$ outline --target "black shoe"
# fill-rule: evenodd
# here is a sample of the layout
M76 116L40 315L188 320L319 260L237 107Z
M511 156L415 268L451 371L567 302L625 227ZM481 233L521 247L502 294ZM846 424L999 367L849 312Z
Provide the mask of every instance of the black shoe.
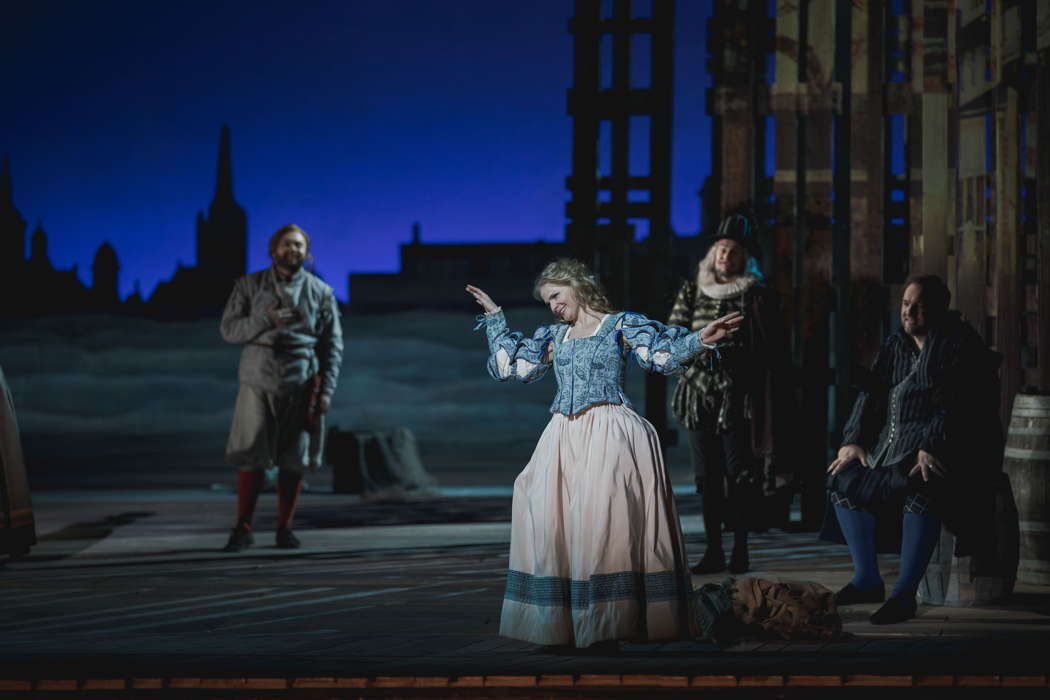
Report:
M917 604L914 592L890 597L870 618L870 623L877 625L883 625L899 623L915 617L917 610Z
M276 545L278 548L289 549L295 549L300 548L301 544L299 540L289 528L279 528L276 533Z
M240 523L232 529L228 540L222 552L239 552L251 546L254 542L253 534L250 527L244 523Z
M724 554L721 550L713 554L712 550L708 550L699 562L690 569L692 573L701 575L721 572L726 570L726 563Z
M876 603L885 601L885 587L884 583L880 583L863 590L856 588L851 582L835 594L835 598L836 606L840 607L866 603Z
M750 563L747 549L740 549L734 548L728 567L729 572L735 574L742 574L748 571Z

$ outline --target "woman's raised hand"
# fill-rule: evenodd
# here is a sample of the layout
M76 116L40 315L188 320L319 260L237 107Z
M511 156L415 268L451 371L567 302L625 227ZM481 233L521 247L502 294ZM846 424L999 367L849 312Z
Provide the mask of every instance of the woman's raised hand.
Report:
M731 334L737 331L744 318L743 312L735 311L711 322L700 331L700 338L703 343L710 345L722 340Z
M468 284L465 288L467 292L473 296L476 301L483 309L485 313L492 313L500 308L491 298L489 295L479 288Z

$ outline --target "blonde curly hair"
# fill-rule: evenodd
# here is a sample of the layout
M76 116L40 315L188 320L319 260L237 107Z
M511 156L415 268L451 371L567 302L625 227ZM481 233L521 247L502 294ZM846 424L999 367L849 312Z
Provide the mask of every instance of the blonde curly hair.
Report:
M536 279L534 284L533 297L539 301L545 303L540 293L540 288L546 284L558 285L571 287L580 303L592 311L599 313L612 313L611 306L603 288L586 265L576 260L567 258L560 258L546 265Z

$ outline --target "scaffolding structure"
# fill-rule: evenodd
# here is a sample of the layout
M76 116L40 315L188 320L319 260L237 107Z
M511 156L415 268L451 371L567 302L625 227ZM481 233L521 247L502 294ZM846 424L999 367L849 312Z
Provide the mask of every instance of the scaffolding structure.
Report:
M799 419L792 432L803 447L791 458L803 489L803 516L812 523L823 515L823 468L834 448L854 394L850 387L856 368L869 365L881 339L897 325L897 306L908 274L940 274L953 294L953 304L1002 356L1000 411L1005 420L1015 395L1023 389L1050 391L1050 148L1050 3L1019 0L779 0L716 0L708 29L713 83L708 109L713 119L713 189L722 212L748 203L766 220L766 271L783 301L795 374L793 384Z
M671 226L670 219L673 86L674 0L651 0L650 4L629 0L576 0L574 17L570 21L570 31L574 36L574 81L568 95L568 109L573 125L572 171L565 182L572 198L566 205L566 244L571 254L589 264L595 275L603 282L615 307L641 311L657 319L666 316L671 280ZM674 438L667 430L666 379L651 375L646 382L645 412L665 442Z

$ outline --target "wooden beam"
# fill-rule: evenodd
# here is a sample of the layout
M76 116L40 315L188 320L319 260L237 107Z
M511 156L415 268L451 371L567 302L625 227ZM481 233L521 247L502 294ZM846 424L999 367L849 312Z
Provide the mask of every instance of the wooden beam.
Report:
M670 210L672 158L671 140L673 109L673 90L672 86L675 8L673 0L655 0L652 4L652 57L650 70L654 99L650 109L651 118L648 149L650 153L650 173L654 180L654 187L650 194L653 207L649 220L650 228L647 252L647 290L646 309L652 317L658 317L667 312L667 298L673 294L670 275L671 259L671 217ZM660 435L664 445L672 444L673 434L668 431L668 406L666 377L651 373L646 379L646 416Z
M923 194L924 190L923 165L923 110L924 104L922 100L924 67L922 57L925 0L912 0L910 5L909 40L909 75L912 93L911 110L906 119L905 135L909 207L908 224L910 249L909 274L922 268L923 243Z
M1036 9L1037 13L1036 18L1037 29L1036 36L1036 49L1042 56L1046 56L1043 52L1050 48L1050 3L1045 0L1038 0L1036 4Z
M752 154L755 144L752 90L751 86L718 88L718 95L725 108L719 115L721 122L722 179L721 186L721 207L724 212L753 201L752 186L754 179Z
M1038 313L1037 365L1039 373L1038 385L1041 391L1050 391L1050 9L1046 9L1040 20L1040 27L1047 26L1046 45L1039 52L1037 117L1034 126L1037 141L1036 168L1036 195L1038 255L1038 289L1037 293ZM1050 3L1040 3L1041 8Z
M912 271L947 277L948 227L951 172L949 166L949 131L951 100L948 81L947 45L948 7L946 0L914 0L912 7L913 21L912 44L913 89L917 90L921 117L918 128L909 130L913 136L917 130L921 145L913 151L919 158L921 193L913 192L913 201L919 206L912 213L912 222L919 221L918 231L913 231Z
M1021 335L1020 328L1023 297L1020 273L1019 225L1018 204L1020 195L1019 180L1019 134L1020 126L1018 92L1014 87L1006 87L996 118L996 313L996 349L1003 355L1001 409L1004 420L1009 416L1014 396L1021 387L1022 373L1020 362Z
M948 166L950 94L944 93L924 93L922 97L922 185L921 226L922 248L917 260L920 272L947 277L947 265L950 182L952 175Z
M776 36L774 42L775 79L771 87L770 101L774 116L775 142L774 194L776 227L774 233L776 288L784 302L785 326L789 331L789 340L793 358L798 362L801 355L802 339L798 329L799 303L797 297L801 289L800 273L804 261L796 260L794 240L797 216L796 189L796 176L798 169L798 105L800 40L800 9L797 2L778 2L775 19Z
M776 31L775 48L775 80L772 91L775 99L788 98L793 100L798 91L799 57L799 2L782 1L777 3L775 22ZM774 109L779 107L775 104Z
M884 80L883 6L878 2L864 1L852 3L852 58L850 92L850 138L851 158L849 219L850 223L849 257L853 322L850 331L852 338L852 361L854 365L869 366L885 333L884 323L886 298L883 285L885 166L882 87Z
M814 447L804 458L812 461L805 479L810 486L804 498L803 519L814 524L823 518L823 470L815 465L828 461L837 445L832 446L829 439L837 428L830 411L828 387L832 382L830 370L832 300L828 294L832 281L832 232L834 111L837 106L841 86L835 79L836 22L838 5L834 0L807 3L803 13L805 53L800 122L801 160L805 167L798 170L797 193L800 217L797 222L795 256L801 272L801 260L805 260L804 272L798 278L801 282L800 305L802 346L800 359L803 387L801 438Z
M719 2L709 27L709 44L715 73L711 100L713 125L718 134L716 142L719 185L721 189L720 205L722 213L754 202L756 127L755 81L758 63L765 61L764 46L754 41L754 33L745 30L751 23L752 16L757 14L759 0L752 0L744 5L734 2Z
M946 283L953 299L957 298L958 286L958 241L957 230L960 212L958 171L959 151L959 131L960 111L954 98L949 105L949 128L948 139L949 143L948 218L946 224L947 236ZM946 16L946 43L947 61L945 79L947 84L951 86L953 92L957 92L958 68L957 58L958 48L957 0L951 0Z
M594 113L600 88L599 33L600 6L598 0L575 0L575 15L570 23L570 30L574 37L574 86L568 91L568 111L572 119L573 141L571 184L572 198L567 207L566 243L574 256L588 262L593 259L596 243L596 205L598 198L595 174L598 166L597 145L599 136L598 121Z
M853 279L881 281L883 248L882 201L884 194L882 119L883 115L881 93L883 56L882 51L881 12L879 3L865 2L853 2L852 13L853 54L851 76L850 132L851 150L851 219L850 266Z
M984 112L963 116L959 121L958 202L958 225L955 235L955 248L957 287L953 292L954 305L979 332L983 331L987 315L987 290L988 282L986 264L987 228L985 218L985 198L987 166L986 161L986 125Z

